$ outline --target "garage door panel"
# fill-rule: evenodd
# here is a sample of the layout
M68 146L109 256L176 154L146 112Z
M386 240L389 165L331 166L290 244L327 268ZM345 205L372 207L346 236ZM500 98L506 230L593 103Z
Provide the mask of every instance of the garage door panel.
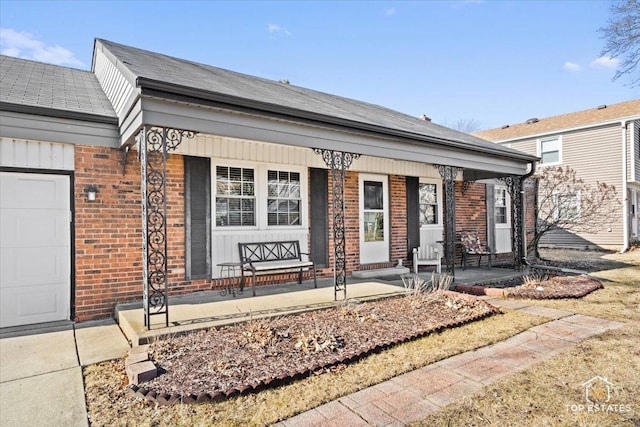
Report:
M56 320L68 319L70 315L68 309L69 304L64 298L65 290L69 285L65 282L52 284L29 286L17 288L2 289L0 293L1 300L0 327L6 327L45 322Z
M67 210L52 210L48 209L44 210L24 209L3 209L0 215L0 221L3 225L3 247L10 247L17 248L22 247L53 246L60 245L60 242L64 240L68 234L70 225L68 220L69 214Z
M70 177L63 175L55 175L0 172L0 327L14 326L70 319L71 273L71 225L69 221L70 203Z
M70 271L70 267L68 261L68 248L64 247L56 248L21 248L1 249L2 254L0 263L2 267L0 274L3 288L25 285L38 285L52 283L63 282L69 277Z
M9 209L20 208L53 209L59 208L63 203L68 206L69 193L68 178L65 176L11 173L5 173L0 186L3 196L3 208Z

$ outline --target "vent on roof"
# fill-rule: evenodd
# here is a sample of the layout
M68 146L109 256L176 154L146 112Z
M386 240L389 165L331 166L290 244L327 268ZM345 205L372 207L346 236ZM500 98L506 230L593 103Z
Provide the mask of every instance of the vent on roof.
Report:
M536 123L540 120L537 118L531 118L526 121L526 124L531 124Z
M508 124L507 125L503 125L501 128L501 129L505 129L510 127Z
M280 81L279 79L279 83L285 84L289 85L290 83L288 79L281 79Z
M607 108L607 105L602 104L604 105L600 105L596 108L599 110Z
M419 118L419 119L424 121L431 122L431 118L430 118L424 114L421 114Z

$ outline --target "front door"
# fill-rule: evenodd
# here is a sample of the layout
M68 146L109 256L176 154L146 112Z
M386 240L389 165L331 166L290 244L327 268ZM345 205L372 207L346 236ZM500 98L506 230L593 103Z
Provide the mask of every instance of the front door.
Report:
M389 262L389 237L388 192L388 180L386 176L380 175L360 174L359 181L360 207L360 263L364 264L385 262Z

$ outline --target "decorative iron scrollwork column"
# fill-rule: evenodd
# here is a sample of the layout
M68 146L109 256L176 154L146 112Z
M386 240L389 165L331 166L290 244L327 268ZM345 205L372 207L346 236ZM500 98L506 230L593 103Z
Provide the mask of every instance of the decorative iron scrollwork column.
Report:
M459 171L458 167L442 165L434 165L438 170L444 182L445 204L444 224L445 236L445 246L444 250L446 259L446 271L455 278L454 264L455 266L455 229L456 225L455 220L455 179Z
M500 178L505 184L511 198L512 237L514 258L513 259L515 268L520 270L524 263L524 255L525 253L523 232L524 228L523 220L524 222L522 205L523 201L522 193L523 187L523 177L515 175Z
M344 198L345 175L354 160L360 157L360 154L349 153L323 149L314 149L315 153L321 155L326 166L331 170L332 182L333 227L334 247L334 299L338 301L338 294L342 291L342 299L346 299L346 278L347 274L346 263L345 209Z
M173 129L150 127L144 126L136 137L141 165L142 223L143 241L143 294L144 324L149 329L152 315L165 315L165 326L168 326L168 289L167 252L167 206L166 185L167 169L166 164L168 152L173 151L177 148L184 138L193 138L195 132Z

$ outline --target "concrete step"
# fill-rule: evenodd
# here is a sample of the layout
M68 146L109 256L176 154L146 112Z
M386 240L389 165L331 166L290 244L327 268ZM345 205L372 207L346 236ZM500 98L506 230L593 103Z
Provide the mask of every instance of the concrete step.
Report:
M395 267L378 269L364 270L356 271L352 272L352 277L359 279L367 279L381 277L389 276L406 274L410 273L409 268L405 267L399 267Z

